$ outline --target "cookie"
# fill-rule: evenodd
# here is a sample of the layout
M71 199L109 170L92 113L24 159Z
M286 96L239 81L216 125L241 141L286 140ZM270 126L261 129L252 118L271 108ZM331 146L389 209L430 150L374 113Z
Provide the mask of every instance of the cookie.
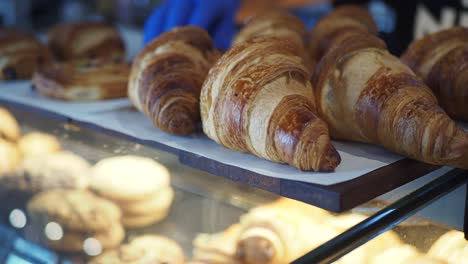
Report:
M56 222L64 226L64 229L78 231L83 231L98 232L107 229L109 226L119 222L121 217L121 211L117 205L86 190L52 190L50 191L42 192L33 197L28 204L27 208L32 218L45 223L52 221Z
M117 249L106 252L100 256L95 258L90 261L90 264L105 264L109 263L118 264L131 264L154 263L181 264L184 263L185 258L181 247L174 241L166 237L151 235L145 235L136 238L129 243L121 246Z
M7 109L0 107L0 139L4 139L10 141L16 142L20 137L21 131L20 133L20 128L17 121L14 117Z
M169 186L170 180L170 176L168 170L162 165L151 159L137 156L119 156L100 160L92 169L92 174L90 184L91 189L103 196L112 200L120 202L124 202L141 201L152 195L162 188Z
M4 176L5 174L13 172L18 167L20 160L20 154L17 148L13 143L0 139L0 176Z
M135 202L127 203L120 203L119 205L124 215L144 215L153 212L160 212L169 210L171 204L174 196L174 192L171 187L166 187L144 200Z
M164 219L168 214L169 210L163 210L165 211L150 212L150 214L142 215L124 215L122 218L122 222L125 227L132 228L138 228L148 226L158 222Z
M82 252L84 249L84 244L87 239L94 239L98 241L102 249L112 249L120 245L123 240L125 236L125 231L121 224L114 224L105 230L94 233L81 232L71 231L65 231L62 238L58 240L52 240L48 239L47 242L48 246L56 250L70 252Z
M61 148L59 141L53 136L49 134L38 132L33 132L23 136L18 142L18 147L23 157L32 156L41 156L53 153L59 151Z

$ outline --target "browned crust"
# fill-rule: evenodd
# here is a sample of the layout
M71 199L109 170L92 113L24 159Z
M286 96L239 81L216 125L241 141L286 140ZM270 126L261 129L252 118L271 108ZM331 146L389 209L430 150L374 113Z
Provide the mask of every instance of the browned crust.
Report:
M122 98L127 96L127 85L130 68L129 64L100 61L96 61L93 63L51 63L40 67L34 74L32 81L39 92L45 96L58 99L74 101L100 100L118 98ZM82 95L70 93L70 91L79 88L84 90L89 89L96 89L97 86L97 97L89 97Z
M49 47L58 60L68 60L88 58L90 59L114 57L123 58L125 51L125 47L118 31L111 26L104 23L96 22L83 22L79 23L59 24L50 29L48 33L48 43ZM105 30L113 30L114 34L105 39L101 42L93 46L88 47L82 52L78 53L73 50L73 43L86 36L82 33L91 28L98 30L100 29Z
M164 131L169 133L183 135L189 134L195 130L200 119L199 100L201 87L211 65L218 58L219 54L207 32L197 27L188 26L174 29L163 34L146 45L133 62L132 70L132 85L137 87L130 86L128 90L135 90L141 109L152 121L155 126ZM182 43L199 50L204 57L206 66L198 65L192 54L172 48L162 54L149 58L145 68L140 67L143 59L159 47L170 43ZM138 76L142 77L135 85L133 83Z
M43 45L32 35L11 29L0 29L0 56L8 61L0 70L0 79L6 80L19 79L30 79L36 68L43 64L48 63L51 59L51 55L48 49Z

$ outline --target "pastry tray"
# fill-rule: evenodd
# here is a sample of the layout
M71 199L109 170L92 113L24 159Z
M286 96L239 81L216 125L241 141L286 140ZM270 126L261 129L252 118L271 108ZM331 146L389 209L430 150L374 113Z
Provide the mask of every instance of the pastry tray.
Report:
M289 166L266 161L249 154L235 152L221 147L200 133L187 137L173 136L160 131L152 126L150 121L142 114L133 109L129 101L125 99L86 103L64 102L41 97L32 87L30 81L18 81L0 83L0 104L22 109L81 126L93 129L131 141L176 154L182 163L201 170L236 181L241 182L284 196L305 202L335 212L341 212L352 208L440 168L405 158L375 146L345 142L333 142L342 157L342 162L334 173L302 172Z

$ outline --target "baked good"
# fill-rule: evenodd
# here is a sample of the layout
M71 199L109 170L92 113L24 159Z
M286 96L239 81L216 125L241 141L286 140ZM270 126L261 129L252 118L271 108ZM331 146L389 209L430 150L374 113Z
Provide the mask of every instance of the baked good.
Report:
M450 264L464 264L468 263L468 242L465 240L463 232L453 230L446 233L439 238L431 247L428 252L428 255L443 260Z
M235 38L233 42L234 45L238 44L252 38L259 37L271 37L281 39L287 39L295 43L299 47L303 48L305 50L307 46L307 30L301 20L297 17L284 11L277 11L268 11L252 17L240 31ZM308 61L309 57L306 52L304 52L304 60Z
M234 224L223 231L218 233L212 234L201 233L196 236L193 242L193 263L198 263L227 264L231 264L242 263L236 256L237 242L241 227L239 224Z
M344 39L329 51L321 61L315 72L314 79L318 110L329 126L331 136L336 139L349 140L380 145L390 150L408 157L424 162L437 165L446 165L461 168L468 168L468 133L459 127L442 109L437 103L437 99L429 88L413 73L411 69L387 51L384 42L371 34L356 34Z
M48 44L55 57L61 60L90 59L103 58L120 59L124 59L125 53L125 47L123 42L117 29L104 23L98 22L82 22L78 23L69 23L59 24L51 28L48 33Z
M413 42L402 56L401 59L417 73L433 91L443 109L453 118L461 120L468 121L468 86L466 85L468 82L468 28L459 27L455 27L431 34Z
M121 216L121 212L117 205L105 199L101 198L89 191L85 190L52 190L38 193L27 204L28 211L32 218L43 223L47 223L51 221L57 222L66 230L71 230L79 232L98 232L107 229L114 224L120 223Z
M121 207L123 214L122 222L124 226L133 228L145 226L159 221L165 218L169 212L170 207L174 196L174 192L170 186L170 175L167 169L162 165L151 159L137 156L119 156L105 159L98 162L92 169L90 185L91 189L100 195L113 201Z
M18 190L33 193L54 189L84 189L88 187L90 174L90 166L88 162L79 156L70 152L64 151L60 151L51 154L26 156L21 162L15 171L6 175L0 179L0 186L7 189Z
M0 107L0 139L3 139L9 141L15 142L20 138L21 134L20 128L17 121L13 115L6 109L2 107Z
M133 62L128 89L128 95L134 106L148 117L157 128L169 133L183 135L191 133L195 130L200 119L199 110L199 99L201 86L206 77L208 71L219 55L208 33L200 28L188 26L173 29L162 34L145 46Z
M105 264L109 263L118 264L133 264L154 263L183 264L185 258L182 250L176 242L166 237L151 235L143 235L132 240L130 243L122 245L117 249L106 252L90 261L90 264Z
M309 79L310 73L303 59L304 55L299 47L290 41L267 38L255 38L243 42L235 46L225 53L212 68L208 77L203 86L200 98L200 104L203 128L206 135L226 148L242 152L249 152L259 157L276 162L287 163L301 170L332 171L340 162L340 156L330 142L327 125L318 116L315 110L315 100Z
M19 152L16 146L12 143L2 139L0 139L0 182L4 176L8 173L12 172L16 169L19 164L21 157Z
M71 230L65 230L62 238L58 240L54 240L48 239L46 243L50 247L54 249L59 251L72 252L82 252L84 249L84 244L86 240L91 238L97 240L100 245L103 249L111 249L115 248L120 245L126 235L124 229L120 223L117 224L112 224L105 229L95 232L79 232Z
M79 61L59 63L51 63L41 66L34 74L32 81L38 92L45 96L53 98L71 101L83 101L100 100L127 97L127 86L130 69L130 65L118 61L100 60L94 60L92 61Z
M36 156L44 156L56 152L58 152L61 148L60 142L52 135L46 133L36 132L32 132L23 136L18 142L18 148L21 153L23 157Z
M371 14L365 9L356 5L342 5L326 16L322 17L316 24L309 35L309 48L312 64L317 64L326 52L338 42L350 35L365 33L376 35L379 32Z
M37 67L51 60L51 55L47 48L38 41L34 36L11 29L0 28L0 80L5 80L28 79L30 78Z
M119 202L119 205L124 215L137 216L145 215L150 214L156 214L167 215L170 208L171 203L174 197L174 192L171 187L167 186L162 188L146 198L140 201L132 202Z
M126 202L132 202L145 200L163 188L168 187L170 183L170 175L168 170L164 166L149 158L134 156L117 156L101 160L93 166L90 187L98 194L112 200Z

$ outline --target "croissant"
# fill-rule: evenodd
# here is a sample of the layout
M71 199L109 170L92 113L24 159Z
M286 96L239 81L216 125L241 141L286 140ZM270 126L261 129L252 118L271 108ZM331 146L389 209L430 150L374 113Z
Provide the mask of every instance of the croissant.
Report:
M287 199L279 199L281 200L254 208L247 214L241 217L240 224L242 228L239 234L237 249L237 257L242 263L251 264L275 264L290 263L325 242L339 234L338 231L322 224L320 221L330 214L318 208L295 201Z
M355 5L344 5L339 7L329 14L318 21L309 35L309 50L312 62L312 63L317 64L329 48L334 47L333 43L339 43L340 41L348 36L363 32L376 35L378 33L378 29L371 15L367 10Z
M96 22L83 22L79 23L67 23L55 25L48 32L48 44L51 50L57 59L62 60L89 59L123 59L125 54L125 48L124 43L120 36L118 30L111 26L104 23Z
M464 168L468 168L468 134L456 125L437 103L437 100L431 90L413 73L411 69L387 51L384 43L376 37L370 34L356 34L349 36L334 47L323 57L314 75L315 92L317 99L319 112L329 125L332 137L339 139L350 140L381 145L395 152L427 163Z
M234 45L255 37L273 37L281 39L288 39L294 42L301 47L306 47L307 33L305 26L301 20L295 16L285 12L279 11L269 11L251 18L245 26L241 30L234 40L233 43Z
M429 35L412 43L407 50L402 56L402 60L418 74L432 90L438 99L440 104L445 111L453 118L468 121L468 28L456 27Z
M201 86L211 66L219 58L219 53L214 46L207 32L200 28L188 26L174 29L161 35L147 45L143 49L133 62L128 89L128 95L134 106L140 111L146 114L156 127L166 132L181 135L188 134L194 131L200 119L199 100Z
M428 255L437 258L447 261L447 263L468 264L468 243L464 237L464 233L454 230L453 230L446 233L439 238L431 247L428 252Z
M232 264L241 263L236 256L236 251L237 241L239 234L241 226L238 224L234 224L225 230L221 232L213 234L198 234L195 238L193 242L194 249L193 252L193 261L196 263L225 264Z
M202 88L200 102L203 129L206 135L227 148L243 152L249 152L263 158L276 162L287 163L301 170L309 170L328 171L333 170L340 163L340 156L330 142L327 125L316 115L313 91L309 79L310 74L303 62L301 50L290 41L264 38L254 38L238 44L222 56L211 70Z

